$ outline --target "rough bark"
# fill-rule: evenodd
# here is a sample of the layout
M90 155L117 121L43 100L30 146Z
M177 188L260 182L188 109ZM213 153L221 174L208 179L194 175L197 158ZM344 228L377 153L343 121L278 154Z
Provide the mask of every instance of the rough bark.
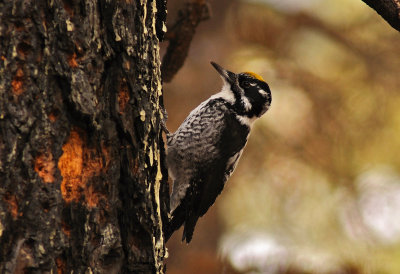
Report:
M361 0L364 2L373 9L396 30L400 31L400 0Z
M118 1L94 0L58 0L38 1L17 0L0 2L0 273L7 273L148 273L163 273L165 252L162 224L168 201L168 189L162 158L164 154L160 126L162 115L162 93L158 44L163 35L166 13L165 0Z

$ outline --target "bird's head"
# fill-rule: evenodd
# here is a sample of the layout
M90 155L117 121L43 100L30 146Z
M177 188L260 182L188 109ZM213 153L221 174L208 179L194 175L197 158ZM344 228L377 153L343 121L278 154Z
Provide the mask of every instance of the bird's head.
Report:
M249 118L257 118L262 116L269 108L271 104L271 92L269 87L262 77L252 72L245 72L236 74L223 68L219 65L213 62L210 62L216 70L217 70L224 82L223 91L224 92L237 113L242 116L245 116Z

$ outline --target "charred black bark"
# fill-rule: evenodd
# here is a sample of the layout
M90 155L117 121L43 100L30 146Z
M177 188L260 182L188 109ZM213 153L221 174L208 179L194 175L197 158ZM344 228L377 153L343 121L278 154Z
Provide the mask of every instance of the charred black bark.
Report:
M40 272L77 273L161 273L164 269L163 259L165 251L161 220L166 218L168 195L167 177L162 163L163 149L160 126L162 119L162 94L158 40L163 37L166 16L165 0L119 1L73 0L32 1L17 0L0 2L0 273Z

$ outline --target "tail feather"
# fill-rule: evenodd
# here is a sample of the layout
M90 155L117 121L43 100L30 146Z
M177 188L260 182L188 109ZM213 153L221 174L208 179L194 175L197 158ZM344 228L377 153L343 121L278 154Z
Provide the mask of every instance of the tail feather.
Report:
M183 207L179 206L173 213L170 221L166 227L164 233L165 241L167 242L175 231L179 229L184 224L184 228L182 237L182 241L186 241L186 243L189 243L192 239L195 227L198 220L199 216L192 215L186 216L186 212Z
M172 214L172 217L165 229L164 233L165 241L167 242L174 232L180 228L183 224L185 220L185 213L183 209L182 211L182 207L177 207Z
M188 216L186 220L184 225L184 229L182 237L182 241L186 241L186 243L190 243L190 242L192 239L195 227L198 220L199 216L195 216L191 215L192 216Z
M199 211L198 207L199 201L199 197L195 195L194 197L191 189L187 187L191 186L196 189L199 183L198 181L192 181L191 184L185 184L179 183L177 179L176 181L174 181L173 191L171 195L170 202L171 218L164 232L165 238L167 242L174 232L184 225L184 229L182 237L182 241L186 241L188 244L191 240L193 235L194 229L199 217Z

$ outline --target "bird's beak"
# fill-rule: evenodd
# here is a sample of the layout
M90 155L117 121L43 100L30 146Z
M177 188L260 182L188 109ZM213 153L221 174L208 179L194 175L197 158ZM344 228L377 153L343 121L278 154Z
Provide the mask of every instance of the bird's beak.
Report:
M232 83L236 82L237 78L237 75L234 73L230 71L226 70L219 65L214 62L210 61L211 65L216 69L219 74L220 74L224 81L228 81L227 82L232 84Z

